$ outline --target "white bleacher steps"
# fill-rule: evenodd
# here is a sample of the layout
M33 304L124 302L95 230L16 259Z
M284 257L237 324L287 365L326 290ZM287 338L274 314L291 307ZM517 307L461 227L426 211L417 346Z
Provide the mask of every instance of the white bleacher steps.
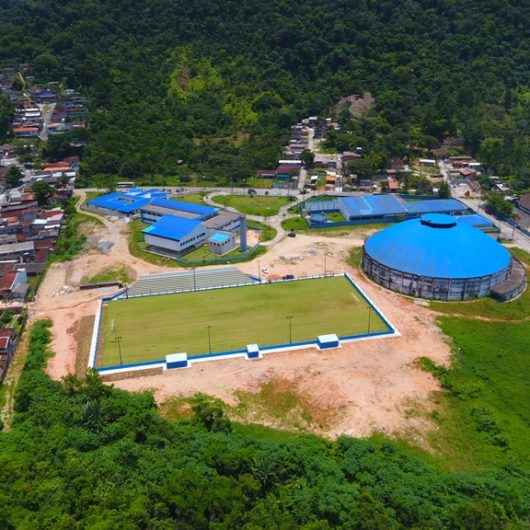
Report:
M257 283L256 279L234 267L226 267L226 268L176 272L162 273L141 277L129 287L122 297L135 297L195 290L237 285Z

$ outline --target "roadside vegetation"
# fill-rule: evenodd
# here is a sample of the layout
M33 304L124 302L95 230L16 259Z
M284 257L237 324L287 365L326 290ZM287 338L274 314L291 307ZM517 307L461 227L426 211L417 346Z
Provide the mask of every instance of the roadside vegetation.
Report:
M281 224L284 230L288 231L303 232L307 231L310 228L307 222L301 215L300 216L288 218L282 221Z
M224 206L233 208L246 215L252 215L264 217L270 217L278 214L281 207L286 206L289 202L289 198L282 196L277 197L269 196L256 196L232 195L219 195L212 197L213 201Z

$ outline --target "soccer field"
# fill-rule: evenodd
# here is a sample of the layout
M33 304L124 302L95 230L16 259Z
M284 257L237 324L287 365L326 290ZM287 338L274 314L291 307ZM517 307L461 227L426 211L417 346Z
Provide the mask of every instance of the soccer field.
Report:
M186 352L189 356L244 348L248 344L256 343L263 346L315 339L319 335L334 333L341 336L388 330L386 324L345 277L325 278L177 294L146 297L109 302L104 306L97 362L98 367L120 364L136 363L160 359L171 353Z

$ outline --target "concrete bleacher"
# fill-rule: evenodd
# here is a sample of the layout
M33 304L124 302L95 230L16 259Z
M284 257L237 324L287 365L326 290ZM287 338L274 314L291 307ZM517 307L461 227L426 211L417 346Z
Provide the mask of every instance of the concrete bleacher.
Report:
M234 267L226 267L217 269L205 269L192 271L161 273L141 277L127 289L127 294L123 293L122 297L128 296L129 298L133 297L194 290L199 289L245 284L258 283L258 280Z

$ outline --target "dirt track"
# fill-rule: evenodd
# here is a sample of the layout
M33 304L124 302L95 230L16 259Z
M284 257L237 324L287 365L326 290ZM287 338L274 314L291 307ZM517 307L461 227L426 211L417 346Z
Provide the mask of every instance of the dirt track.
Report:
M431 312L409 300L379 288L366 280L356 271L348 267L344 261L351 247L361 245L362 241L353 237L300 236L293 238L286 238L258 259L240 266L242 270L256 274L259 268L262 276L273 276L289 273L298 275L320 273L324 270L338 272L348 270L375 301L400 332L402 337L362 341L348 345L339 350L323 353L311 350L297 352L270 354L260 361L232 360L196 365L190 369L120 381L113 384L131 390L153 389L159 402L175 395L190 396L199 391L216 396L231 404L237 403L236 390L257 391L263 383L275 378L294 382L298 390L310 396L314 403L324 407L336 407L340 412L323 433L332 436L342 434L367 435L376 431L393 432L425 431L424 421L410 416L408 412L415 402L428 403L429 393L439 387L430 375L416 368L414 362L420 356L427 356L439 363L447 363L450 355L449 347L436 326ZM53 265L46 276L36 301L30 308L32 318L50 317L53 322L53 348L57 355L49 361L48 372L55 379L74 372L77 345L73 330L80 318L94 314L97 298L106 291L78 291L76 287L83 276L94 274L107 267L117 264L127 265L139 275L165 270L129 255L124 221L106 221L92 240L103 239L114 242L108 255L92 249L70 263Z

